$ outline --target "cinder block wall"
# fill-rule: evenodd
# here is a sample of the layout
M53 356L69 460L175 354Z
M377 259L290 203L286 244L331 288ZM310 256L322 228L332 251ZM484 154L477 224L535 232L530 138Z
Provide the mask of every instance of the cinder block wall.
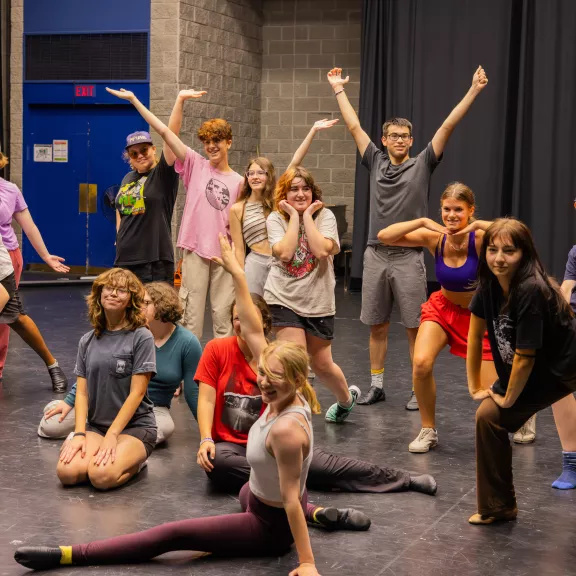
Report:
M215 117L225 118L232 124L234 138L230 159L231 166L241 174L247 162L256 151L260 134L260 96L262 65L262 0L152 0L151 49L151 110L167 122L178 91L185 88L209 91L203 98L186 102L181 137L192 149L203 150L195 134L204 120ZM185 201L184 190L180 189L173 220L173 236L176 241Z
M331 129L320 132L303 164L312 171L323 192L326 203L347 205L348 230L345 238L350 240L352 230L356 147L341 118L336 100L326 78L327 71L337 65L352 78L346 88L351 104L357 109L360 77L360 36L361 0L264 0L261 136L260 152L273 161L279 174L286 168L294 152L316 120L324 118L340 118L340 123Z

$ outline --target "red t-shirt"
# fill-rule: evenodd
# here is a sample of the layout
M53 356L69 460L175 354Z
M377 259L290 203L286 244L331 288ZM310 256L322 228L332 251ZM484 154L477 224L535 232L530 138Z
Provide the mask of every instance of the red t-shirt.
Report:
M212 433L212 437L215 442L231 442L237 444L246 445L250 428L257 420L265 408L257 382L256 375L246 360L238 345L236 335L226 338L212 339L206 346L199 362L195 376L195 380L211 386L216 389L216 401Z

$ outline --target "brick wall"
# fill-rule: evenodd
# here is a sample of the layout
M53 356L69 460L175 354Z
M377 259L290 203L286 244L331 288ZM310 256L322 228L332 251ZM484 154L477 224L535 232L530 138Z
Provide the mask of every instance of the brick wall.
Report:
M338 125L317 135L303 164L311 170L322 189L327 203L347 205L348 226L346 239L350 239L352 230L356 147L341 118L335 97L326 79L326 74L333 66L339 66L352 78L346 88L351 104L357 109L360 77L360 21L362 0L264 0L261 138L259 152L273 161L279 174L286 168L294 152L315 121L322 118L340 118Z
M262 68L262 0L152 0L151 49L151 110L167 122L178 90L185 88L204 89L209 93L200 99L186 103L181 135L184 142L200 152L202 148L196 136L197 130L204 120L214 117L226 118L231 124L234 136L233 145L230 152L230 165L241 174L248 160L256 151L260 134L260 91ZM173 220L173 236L175 241L183 210L185 197L181 188L178 198Z

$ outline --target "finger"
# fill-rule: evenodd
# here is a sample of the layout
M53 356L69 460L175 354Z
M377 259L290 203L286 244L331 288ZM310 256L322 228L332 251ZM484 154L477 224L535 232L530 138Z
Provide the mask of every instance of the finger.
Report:
M211 446L209 449L210 453L210 458L213 460L215 457L215 446Z
M50 409L49 411L45 413L44 418L47 420L58 413L55 409Z
M111 451L110 455L111 463L113 464L115 461L115 449L114 447Z
M60 423L64 420L65 416L64 414L59 418L58 422Z

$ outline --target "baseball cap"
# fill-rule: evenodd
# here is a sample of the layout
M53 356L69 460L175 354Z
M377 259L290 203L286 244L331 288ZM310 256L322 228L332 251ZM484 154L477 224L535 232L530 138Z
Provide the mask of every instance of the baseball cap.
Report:
M126 144L125 149L127 149L131 146L136 144L140 144L144 143L153 144L153 142L150 133L145 131L138 131L128 135L126 139Z

